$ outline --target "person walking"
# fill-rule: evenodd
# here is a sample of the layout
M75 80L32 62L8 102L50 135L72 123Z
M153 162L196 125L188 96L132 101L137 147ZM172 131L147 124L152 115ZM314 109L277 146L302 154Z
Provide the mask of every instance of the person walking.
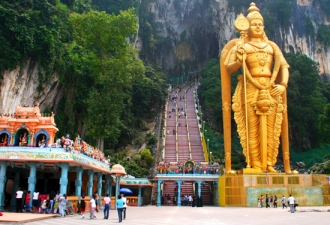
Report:
M266 201L265 199L266 204L266 208L267 208L271 207L269 205L269 198L267 194L266 195Z
M290 197L288 199L290 206L291 213L294 213L295 212L294 203L295 205L295 200L293 196L291 194Z
M86 207L86 203L84 199L86 197L83 195L81 196L80 207L81 219L84 219L85 218L84 215Z
M277 208L277 196L275 194L274 199L274 208Z
M67 203L66 195L64 194L62 195L60 195L59 202L59 210L62 218L64 217L66 213L65 212L66 207Z
M284 210L284 207L287 208L286 203L286 198L287 197L283 196L281 201L282 203L282 207Z
M126 218L126 214L127 204L127 200L125 196L123 195L125 194L121 194L123 202L124 202L123 211L123 217L124 221Z
M262 209L263 207L263 202L264 198L262 194L260 197L260 205Z
M95 200L96 196L94 195L90 197L90 219L96 219L96 217L94 213L96 208L96 205Z
M106 194L105 198L104 196L104 204L105 202L104 209L104 219L108 219L110 214L110 206L111 200L109 196L109 194Z
M121 195L119 195L116 203L118 214L119 223L120 222L122 222L122 216L124 204L124 200L123 202Z

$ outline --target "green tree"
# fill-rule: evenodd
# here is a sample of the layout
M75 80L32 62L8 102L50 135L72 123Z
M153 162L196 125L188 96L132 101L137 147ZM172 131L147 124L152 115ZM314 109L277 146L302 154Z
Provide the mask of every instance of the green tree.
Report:
M290 66L290 77L288 89L288 106L289 124L291 139L291 146L297 151L302 151L311 148L318 147L320 144L322 134L318 128L318 118L323 113L324 107L327 101L322 92L318 68L316 63L305 55L298 53L297 54L289 53L285 55L285 56Z
M103 150L104 138L110 138L116 142L123 124L120 118L125 107L124 102L130 102L130 95L127 94L127 89L131 89L132 83L136 78L143 76L144 68L142 61L137 58L137 52L127 39L136 33L137 27L137 18L133 9L125 11L121 11L119 15L110 15L104 12L91 11L87 13L79 14L73 13L70 17L70 21L74 28L75 39L71 46L70 56L71 60L76 61L75 65L81 66L85 72L79 73L79 66L76 70L81 77L85 76L87 71L91 84L95 84L89 90L88 97L86 101L87 117L86 125L88 132L86 134L97 140L99 149ZM75 49L79 49L78 53L73 52Z

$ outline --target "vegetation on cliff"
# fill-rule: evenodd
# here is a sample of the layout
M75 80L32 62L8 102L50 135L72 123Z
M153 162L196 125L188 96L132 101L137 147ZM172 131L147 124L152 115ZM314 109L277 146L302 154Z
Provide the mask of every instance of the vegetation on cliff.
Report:
M153 65L145 64L139 59L137 51L134 47L138 29L138 20L136 10L130 7L138 6L140 2L132 0L44 0L36 0L30 1L18 0L12 1L6 0L0 2L0 40L2 44L2 53L0 57L0 70L11 70L22 64L28 59L38 63L40 87L48 82L49 76L54 73L58 74L64 90L63 95L55 112L56 116L55 120L60 131L56 134L59 138L69 132L74 138L78 134L88 142L106 150L105 155L111 154L113 163L120 162L127 167L127 172L140 177L147 175L153 159L150 150L155 142L134 156L133 160L127 161L126 152L119 153L118 150L131 143L139 136L138 131L147 127L144 118L153 118L156 109L162 103L165 90L165 78L160 69Z

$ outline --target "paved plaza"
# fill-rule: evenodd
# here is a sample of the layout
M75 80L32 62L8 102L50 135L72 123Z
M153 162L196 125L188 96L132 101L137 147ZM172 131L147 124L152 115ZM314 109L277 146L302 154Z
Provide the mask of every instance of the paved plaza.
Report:
M120 224L134 225L138 225L142 224L147 225L161 224L176 225L184 225L188 224L192 225L196 224L207 225L268 225L277 224L308 225L313 224L322 225L329 224L330 216L330 212L326 212L330 207L299 207L299 211L292 213L288 212L288 209L276 208L260 208L224 207L204 207L200 208L186 207L177 207L165 206L161 207L149 206L144 207L129 207L127 210L127 218ZM39 225L57 225L61 224L65 225L88 224L95 224L99 225L104 224L119 224L116 210L110 210L110 217L108 220L104 220L102 211L96 214L97 220L81 219L79 215L69 216L62 218L58 217L30 222L24 223L14 223L16 224ZM17 216L24 217L24 214L16 214ZM317 210L320 212L309 212L312 210ZM9 224L8 222L4 223L0 223L1 224Z

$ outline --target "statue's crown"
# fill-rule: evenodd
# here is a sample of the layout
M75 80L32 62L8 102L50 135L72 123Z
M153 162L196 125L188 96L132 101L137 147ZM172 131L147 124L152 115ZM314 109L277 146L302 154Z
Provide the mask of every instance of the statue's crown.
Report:
M245 17L251 22L252 20L259 19L261 20L264 21L262 15L261 16L259 8L257 8L255 3L253 1L250 5L249 9L247 11L248 15Z

